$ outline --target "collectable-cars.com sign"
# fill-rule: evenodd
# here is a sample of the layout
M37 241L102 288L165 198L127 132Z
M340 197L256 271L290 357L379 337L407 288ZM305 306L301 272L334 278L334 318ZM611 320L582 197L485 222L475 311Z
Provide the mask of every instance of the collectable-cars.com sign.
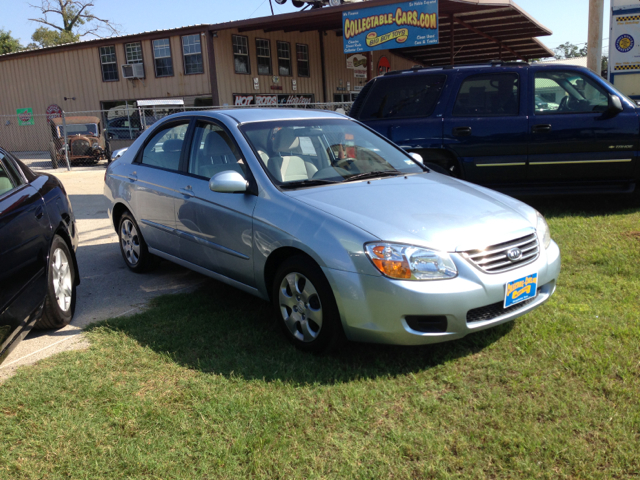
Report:
M438 28L438 0L415 0L413 1L348 11L343 11L343 41L344 53L355 53L367 51L410 47L435 44L439 43Z

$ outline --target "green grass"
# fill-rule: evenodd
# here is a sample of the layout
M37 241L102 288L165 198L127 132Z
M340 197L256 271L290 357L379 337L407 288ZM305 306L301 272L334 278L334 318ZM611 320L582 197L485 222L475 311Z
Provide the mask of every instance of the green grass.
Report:
M414 348L351 344L342 352L320 357L298 353L267 320L271 312L265 303L213 281L197 293L160 297L147 312L132 317L111 320L88 329L89 350L64 353L22 370L0 387L0 478L474 478L622 479L640 477L640 196L535 200L531 202L547 216L555 239L563 252L563 269L556 294L546 305L514 322L446 344Z

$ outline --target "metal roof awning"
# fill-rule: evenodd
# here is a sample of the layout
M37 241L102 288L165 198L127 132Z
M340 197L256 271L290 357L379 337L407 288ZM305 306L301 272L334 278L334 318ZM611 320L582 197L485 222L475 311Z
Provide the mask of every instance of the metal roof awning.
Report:
M551 31L539 23L511 0L439 0L439 44L429 46L394 49L394 53L426 66L485 62L493 59L512 60L527 60L554 56L553 52L534 37L551 35ZM280 31L288 32L299 31L331 30L342 32L342 12L349 10L354 10L397 3L402 0L368 0L368 1L334 7L326 7L316 10L231 22L210 26L212 31L230 28L236 28L241 32L260 30L267 32Z
M150 100L137 100L135 104L139 107L144 107L165 106L184 106L184 99L152 99Z

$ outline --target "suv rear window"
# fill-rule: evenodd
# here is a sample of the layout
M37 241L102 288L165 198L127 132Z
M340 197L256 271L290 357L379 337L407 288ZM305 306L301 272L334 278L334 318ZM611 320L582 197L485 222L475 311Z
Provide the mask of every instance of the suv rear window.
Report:
M519 115L519 76L515 73L504 73L502 74L483 74L471 76L465 79L460 88L453 110L453 116L502 116Z
M399 75L379 79L374 85L367 97L366 101L359 116L360 120L379 119L393 119L417 117L426 117L431 115L439 99L446 80L446 75Z

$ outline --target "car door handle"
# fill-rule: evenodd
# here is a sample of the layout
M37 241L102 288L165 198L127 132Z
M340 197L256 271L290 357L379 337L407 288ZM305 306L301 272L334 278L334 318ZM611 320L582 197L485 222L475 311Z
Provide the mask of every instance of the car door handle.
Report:
M186 187L181 189L180 188L180 193L185 196L188 197L194 197L195 195L193 191L191 186L190 185Z
M532 132L535 133L549 132L552 128L550 124L541 124L537 125L532 126Z
M472 127L457 127L453 128L452 132L454 136L467 136L471 135L472 131Z
M130 174L126 176L128 177L127 178L132 181L136 181L138 179L136 170Z
M38 219L38 220L42 218L44 214L44 210L42 206L38 206L36 209L35 214L36 219Z

